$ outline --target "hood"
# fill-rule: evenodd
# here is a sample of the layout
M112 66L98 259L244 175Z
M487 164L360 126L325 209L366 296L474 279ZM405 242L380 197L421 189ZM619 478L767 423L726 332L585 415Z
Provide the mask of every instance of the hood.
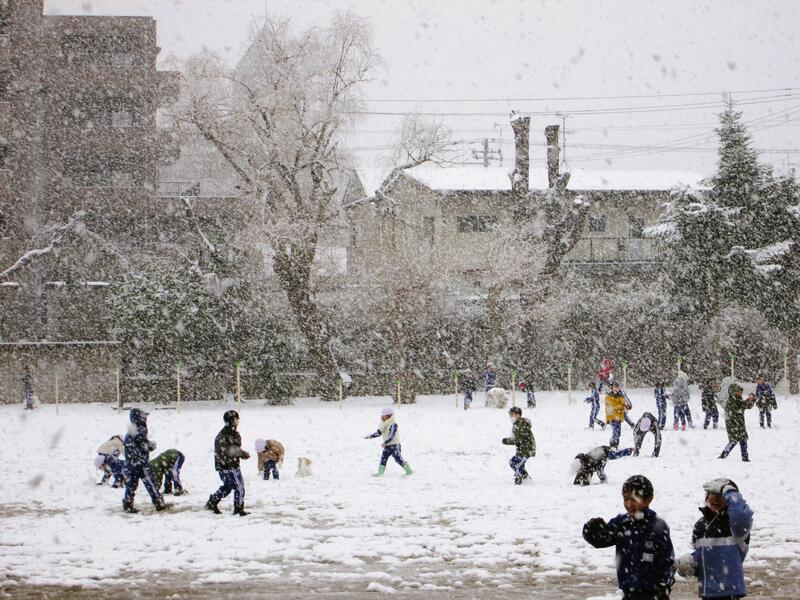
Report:
M149 413L137 408L130 409L130 421L137 425L146 425L147 417Z
M733 398L736 397L736 393L743 392L743 388L739 385L735 383L733 383L729 386L728 390L728 394L729 398Z

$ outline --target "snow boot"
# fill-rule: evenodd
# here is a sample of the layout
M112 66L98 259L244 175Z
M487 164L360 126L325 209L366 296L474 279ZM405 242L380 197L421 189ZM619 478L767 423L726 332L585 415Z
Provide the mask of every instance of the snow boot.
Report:
M523 478L518 476L515 476L514 481L515 485L521 485L523 481Z
M674 425L674 430L677 431L678 431L678 425L676 422Z
M219 500L216 500L212 494L209 498L205 506L209 510L216 514L222 514L218 507Z
M161 501L155 504L156 511L160 512L166 510L167 510L173 507L173 504L169 503L165 503L162 498L162 500Z
M413 472L409 464L407 462L403 467L403 468L405 472L404 477L405 477L409 476L413 474Z
M134 514L138 513L139 511L138 509L134 507L133 503L123 500L123 511L127 513Z
M249 512L245 511L243 505L238 505L240 506L235 506L233 511L233 515L244 516L246 516L250 514Z
M686 431L686 426L684 423L681 428L682 431Z
M750 462L750 459L746 457L743 457L742 460L742 462Z
M381 477L384 475L386 467L385 465L380 465L378 471L378 472L373 474L373 477Z
M528 474L527 470L523 469L522 472L522 478L525 479L529 479L530 477L529 472Z

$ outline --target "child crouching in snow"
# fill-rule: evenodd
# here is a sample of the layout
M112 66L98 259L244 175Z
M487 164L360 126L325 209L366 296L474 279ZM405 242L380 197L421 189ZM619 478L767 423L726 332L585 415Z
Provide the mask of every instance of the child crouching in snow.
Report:
M160 490L163 479L164 485L163 493L178 496L188 494L188 490L184 488L180 479L180 472L185 461L185 457L183 453L175 449L168 449L150 461L150 468L152 472L156 488Z
M102 479L96 485L104 485L113 474L112 488L118 488L123 487L125 480L124 476L125 468L125 461L120 458L124 451L124 441L121 436L115 435L105 442L98 448L95 463L96 468L103 471Z
M278 468L282 466L285 453L284 446L276 440L268 439L257 439L255 443L255 447L258 459L258 469L259 473L263 473L263 480L269 480L271 473L274 480L279 480L279 473Z
M601 483L607 483L607 478L604 469L608 460L613 460L625 456L630 456L633 451L632 447L620 450L614 449L609 446L598 446L585 453L581 453L575 456L577 472L573 483L576 485L587 486L591 484L592 477L596 472Z
M514 480L516 485L522 484L523 480L529 478L529 475L525 468L525 463L529 457L535 456L536 452L535 438L532 432L530 420L522 417L522 410L518 407L513 407L509 410L509 414L512 424L512 437L503 438L502 443L505 445L516 445L516 454L511 459L509 463L513 471L515 476Z
M393 457L398 464L405 470L405 476L411 475L413 471L403 458L401 452L400 438L398 432L398 426L395 421L394 416L394 411L391 407L387 407L381 410L381 422L377 431L372 434L365 436L365 439L369 439L383 436L383 441L382 446L383 450L378 471L374 476L379 477L384 475L384 474L389 457Z
M668 525L649 508L654 494L652 483L642 475L635 475L627 479L622 488L623 504L626 512L615 517L608 522L601 518L590 519L583 527L583 538L595 548L616 547L616 558L618 587L623 591L623 600L668 600L674 582L673 549Z

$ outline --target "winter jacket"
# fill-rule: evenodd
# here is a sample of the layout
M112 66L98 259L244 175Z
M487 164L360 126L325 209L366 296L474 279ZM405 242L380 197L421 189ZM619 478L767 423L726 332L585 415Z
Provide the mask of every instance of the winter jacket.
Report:
M688 404L690 399L690 393L688 383L685 377L679 376L674 380L671 396L672 401L675 406L683 406Z
M602 382L608 382L609 378L613 373L613 366L609 358L605 358L601 363L600 368L598 372L598 379Z
M713 411L715 407L717 402L716 395L713 390L709 389L703 389L701 396L701 407L703 411L707 413Z
M734 383L729 386L728 400L725 407L726 430L730 441L737 442L746 441L748 438L745 422L744 411L753 407L754 402L741 398L742 387Z
M130 423L128 432L125 437L124 442L124 448L126 459L128 466L142 466L147 464L149 460L149 452L156 449L156 444L148 439L148 431L146 422L147 418L147 413L135 408L130 411Z
M668 525L650 509L646 508L638 519L627 514L620 514L607 523L601 519L592 519L584 525L583 536L586 541L596 548L616 546L616 558L618 586L626 596L636 597L641 594L664 594L672 587L674 580L674 554Z
M23 394L33 394L32 375L30 372L24 372L21 378L23 391Z
M470 373L459 375L459 387L461 392L474 392L477 390L477 386L474 375Z
M160 454L149 463L151 471L153 475L157 489L161 487L162 481L167 472L171 470L182 453L175 449L168 449Z
M592 390L590 396L584 399L586 400L583 400L587 403L591 403L595 405L599 406L599 394L597 390L595 389L596 390Z
M97 453L103 455L118 457L124 452L124 441L121 436L115 435L98 447Z
M266 462L270 460L275 462L276 464L282 462L285 454L284 446L276 440L267 439L264 450L258 453L258 471L261 472L264 470Z
M216 437L214 445L215 453L215 470L220 471L231 469L238 469L240 465L240 458L246 457L247 453L241 448L241 436L235 428L226 424L220 431Z
M534 436L532 432L530 419L520 417L514 423L512 429L512 437L503 438L502 443L505 445L516 445L516 455L524 457L531 457L536 455L536 445Z
M699 508L703 516L695 525L692 537L692 543L695 548L692 555L697 565L697 574L699 586L699 595L704 598L727 597L740 597L746 595L744 577L743 562L747 554L753 521L753 512L739 492L731 490L723 495L727 505L719 514L706 507Z
M618 393L609 392L605 397L606 420L607 422L616 421L623 421L625 416L625 396L621 391Z
M599 476L603 479L605 466L608 460L609 446L598 446L586 453L580 453L574 458L579 461L580 467L573 483L576 485L589 485L593 474L597 472Z
M400 445L400 437L398 431L398 425L396 424L394 415L382 422L381 422L377 431L373 433L370 437L374 438L383 436L383 443L386 445Z
M755 391L757 407L762 410L768 409L777 408L777 403L775 395L770 385L767 382L757 385Z
M663 387L657 387L653 389L657 407L660 406L665 406L669 395Z
M496 386L497 380L497 375L496 371L492 370L487 370L484 372L485 386L485 390L488 391Z

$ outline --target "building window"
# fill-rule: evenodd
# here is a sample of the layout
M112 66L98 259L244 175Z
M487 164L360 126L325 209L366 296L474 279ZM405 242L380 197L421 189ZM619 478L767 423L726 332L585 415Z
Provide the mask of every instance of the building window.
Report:
M74 123L84 128L93 127L103 127L124 128L137 126L139 112L135 103L129 99L116 97L109 97L87 102L78 108L65 110L66 119L71 119Z
M588 226L589 232L595 233L599 233L606 232L608 228L608 218L607 214L599 214L589 215L588 220Z
M6 73L0 73L0 101L4 101L9 99L10 95L10 76Z
M629 237L635 239L644 239L645 219L640 217L629 217Z
M135 187L137 183L135 174L120 161L100 162L87 161L82 163L78 161L65 161L63 168L63 174L66 184L78 187L105 187L126 188Z
M10 148L4 144L0 144L0 169L8 168L9 164L10 152Z
M62 40L62 58L67 65L76 64L106 66L131 66L134 61L134 48L131 38L123 36L95 35L87 34L66 35Z
M457 217L457 227L459 232L464 233L480 233L487 232L497 227L498 223L498 217L490 215L465 215Z

